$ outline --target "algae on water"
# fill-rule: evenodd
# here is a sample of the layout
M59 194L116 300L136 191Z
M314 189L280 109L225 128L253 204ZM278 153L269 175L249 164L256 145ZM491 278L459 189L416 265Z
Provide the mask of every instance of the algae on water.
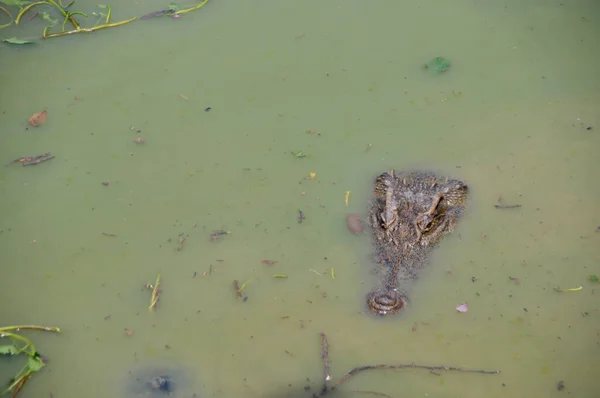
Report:
M448 59L443 57L436 57L428 63L424 65L425 69L426 69L436 74L438 74L447 71L450 67L452 62Z

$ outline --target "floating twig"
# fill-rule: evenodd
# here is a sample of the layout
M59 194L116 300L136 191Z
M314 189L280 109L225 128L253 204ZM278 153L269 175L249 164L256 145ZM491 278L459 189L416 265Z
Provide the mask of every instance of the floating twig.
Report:
M23 166L39 165L40 164L52 159L56 156L48 154L47 156L39 156L32 159L28 161L22 162Z
M393 397L387 394L375 391L363 390L355 390L351 392L353 392L366 394L384 397L391 398Z
M243 295L243 292L247 286L251 281L252 280L249 280L245 281L240 287L238 280L234 280L233 283L234 291L235 289L237 299L241 301L246 301L248 297Z
M269 266L277 264L278 262L279 261L275 260L262 259L261 261L264 265Z
M360 366L352 369L338 380L330 385L327 383L332 380L332 379L329 373L329 362L328 341L325 334L321 333L322 356L324 369L324 381L323 388L318 397L322 397L336 389L351 377L363 371L381 369L393 369L395 370L408 368L419 369L424 369L436 374L440 371L452 371L466 373L475 373L488 375L499 374L501 370L467 369L453 366L441 365L430 366L412 363L408 364L384 364Z
M274 273L273 278L279 278L283 279L288 278L287 274L275 274Z
M178 246L176 250L178 251L182 251L184 247L184 243L186 242L186 239L183 233L181 233L178 237L179 246Z
M320 333L321 337L321 344L322 348L321 355L323 363L324 380L324 384L322 390L322 394L328 391L328 383L333 379L330 375L329 368L329 360L328 341L327 337L324 333Z
M102 232L101 234L108 237L117 237L117 235L113 233Z
M215 242L221 238L222 237L231 234L231 231L221 230L215 230L217 231L213 231L210 236L210 240L211 242Z
M301 210L299 209L297 210L298 214L297 219L299 224L303 223L303 222L305 219L306 218L304 212Z
M9 164L20 163L24 166L37 165L44 162L54 158L56 156L50 155L52 154L48 152L40 155L34 156L26 156L17 158L10 162Z
M154 286L148 284L147 287L152 288L151 303L149 307L149 311L153 311L156 307L158 303L159 299L160 290L159 289L161 277L161 276L160 272L158 275Z
M242 300L243 298L241 290L239 285L239 281L238 280L234 280L233 283L233 287L236 294L236 298L239 300Z
M512 209L521 207L521 205L519 204L511 204L513 205L505 204L503 203L503 199L501 195L498 199L498 204L494 205L495 208L500 209Z
M557 286L553 289L558 293L569 292L575 292L579 291L583 289L583 286L580 286L576 288L571 288L563 289Z
M501 204L497 204L493 206L498 209L509 209L518 208L522 206L523 205L518 204L508 205Z

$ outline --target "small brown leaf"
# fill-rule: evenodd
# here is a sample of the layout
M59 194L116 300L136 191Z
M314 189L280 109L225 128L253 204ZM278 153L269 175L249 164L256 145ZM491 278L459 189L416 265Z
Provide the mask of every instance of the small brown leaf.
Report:
M34 127L37 127L41 125L46 121L47 115L47 111L43 110L45 111L38 112L33 114L29 119L29 124Z
M266 266L270 266L278 263L278 261L274 260L270 260L264 259L260 261Z

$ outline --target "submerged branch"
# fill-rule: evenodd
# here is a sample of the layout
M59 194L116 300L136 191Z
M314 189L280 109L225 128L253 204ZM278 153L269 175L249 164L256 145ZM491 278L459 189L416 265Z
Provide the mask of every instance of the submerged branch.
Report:
M428 370L433 373L441 371L451 371L467 373L474 373L490 375L499 374L501 370L467 369L453 366L443 365L437 365L431 366L412 363L408 364L385 364L358 366L349 371L337 381L328 386L328 382L332 379L329 373L329 362L328 343L327 338L324 333L321 333L322 345L322 354L324 369L324 382L323 389L317 397L322 397L336 389L351 377L361 372L369 370L386 369L391 369L395 370L408 368Z

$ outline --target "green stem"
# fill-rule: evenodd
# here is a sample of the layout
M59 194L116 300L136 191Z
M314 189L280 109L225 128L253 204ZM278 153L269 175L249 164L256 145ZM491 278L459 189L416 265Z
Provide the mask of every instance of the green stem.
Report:
M17 340L25 344L24 345L23 347L18 350L21 352L23 352L30 356L35 354L35 349L33 346L32 341L27 338L23 336L13 333L9 332L5 332L1 334L0 333L0 337L7 337L11 339ZM28 348L32 348L28 351L27 350Z
M0 29L10 26L13 22L13 18L11 13L6 9L4 7L0 6L0 10L8 16L10 20L10 22L6 24L2 25L0 25Z
M0 327L0 333L12 331L26 330L32 330L47 331L51 332L60 333L61 332L60 328L56 327L49 327L34 325L14 325L16 326L12 326Z
M209 1L207 0L203 0L203 1L195 6L188 9L182 10L175 12L175 14L181 15L201 8L202 7Z
M70 14L59 4L54 0L45 0L30 4L22 9L17 16L14 23L18 24L25 13L26 13L34 7L38 5L48 5L56 7L66 19L68 19L76 29L79 29L79 24L72 16L72 14Z
M9 385L7 389L3 391L0 395L3 395L12 390L16 387L23 383L33 374L33 370L29 370L29 371L19 377L20 376L15 377L15 381ZM15 397L18 392L17 390L15 393L13 393L12 397ZM20 373L19 374L23 372L24 368Z

